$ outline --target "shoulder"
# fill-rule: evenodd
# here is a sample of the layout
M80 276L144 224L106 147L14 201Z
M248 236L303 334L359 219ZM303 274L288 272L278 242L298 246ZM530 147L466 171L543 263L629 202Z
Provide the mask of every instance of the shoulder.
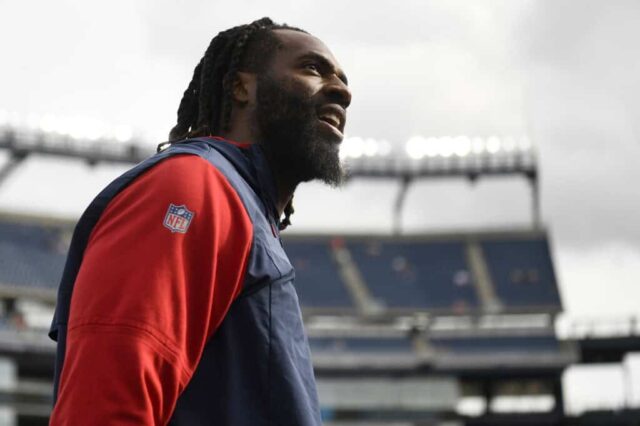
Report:
M220 190L224 193L231 188L226 175L214 164L201 156L188 154L175 154L161 161L137 177L124 192L145 192L149 191L164 198L173 195L177 195L188 198L199 197L207 190Z
M194 222L203 221L203 215L215 214L233 221L234 216L247 217L246 210L238 194L225 175L211 162L197 155L183 154L175 154L159 162L139 175L109 201L101 217L100 223L117 218L123 220L132 221L136 218L164 218L173 206L182 206L187 211L195 214Z

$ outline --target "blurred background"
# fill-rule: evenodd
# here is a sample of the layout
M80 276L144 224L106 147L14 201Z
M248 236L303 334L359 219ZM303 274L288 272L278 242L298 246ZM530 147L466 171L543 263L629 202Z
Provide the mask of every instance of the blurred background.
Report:
M165 142L183 92L210 39L220 31L264 16L306 29L328 44L348 75L353 95L341 156L352 174L347 184L338 191L315 183L301 185L296 193L293 226L285 232L285 246L297 271L297 284L311 344L325 422L329 425L640 425L640 225L640 170L636 159L640 153L640 5L637 1L499 0L371 2L203 1L168 2L136 1L87 2L0 1L0 48L4 57L0 77L0 425L45 425L50 411L54 345L46 337L68 244L76 219L102 187Z

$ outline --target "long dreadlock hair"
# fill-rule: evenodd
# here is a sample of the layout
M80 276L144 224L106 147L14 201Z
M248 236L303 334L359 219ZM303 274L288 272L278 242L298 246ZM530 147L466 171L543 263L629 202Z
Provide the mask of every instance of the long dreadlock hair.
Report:
M271 31L279 29L286 29L303 32L303 30L283 24L276 24L269 18L265 17L248 24L237 26L221 32L212 39L204 55L195 68L192 79L184 93L177 112L177 122L169 134L169 142L160 145L157 150L162 150L174 142L192 137L218 135L229 129L233 98L233 85L239 71L259 73L265 70L280 42ZM291 200L284 209L285 216L280 225L281 231L291 224L290 217L294 211Z

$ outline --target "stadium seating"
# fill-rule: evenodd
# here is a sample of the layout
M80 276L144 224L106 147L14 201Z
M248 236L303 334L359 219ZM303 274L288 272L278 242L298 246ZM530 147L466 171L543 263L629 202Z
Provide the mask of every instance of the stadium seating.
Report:
M391 338L369 337L354 337L344 338L322 337L309 338L311 350L315 353L409 353L413 351L413 347L411 341L407 338Z
M481 244L497 295L505 306L520 307L540 307L551 306L560 307L560 300L549 250L546 239L540 239L484 241Z
M383 241L370 240L366 241L348 241L347 245L373 296L381 304L390 308L413 308L459 310L476 307L478 303L464 255L464 246L462 242Z
M338 268L331 256L331 249L328 239L318 238L311 240L285 240L285 248L296 273L296 279L295 284L302 307L353 307L353 302L339 275Z
M60 243L60 229L19 223L5 222L0 222L0 283L7 285L15 285L33 287L56 288L62 272L66 255L66 247Z
M465 239L438 240L391 238L373 238L347 237L339 240L341 248L346 249L368 292L381 307L392 309L420 309L463 313L479 308L476 288L465 254ZM561 304L546 237L482 237L480 244L497 298L505 308L560 308ZM0 284L56 289L62 271L67 249L60 236L68 231L68 227L43 224L34 224L0 219ZM335 241L329 237L309 237L285 238L285 248L296 271L296 287L303 308L335 309L355 309L354 301L342 278L340 267L334 259Z
M448 338L433 338L429 340L429 344L437 351L444 352L471 354L490 353L528 353L555 352L559 352L559 344L557 340L554 336L511 336L507 337L494 337Z

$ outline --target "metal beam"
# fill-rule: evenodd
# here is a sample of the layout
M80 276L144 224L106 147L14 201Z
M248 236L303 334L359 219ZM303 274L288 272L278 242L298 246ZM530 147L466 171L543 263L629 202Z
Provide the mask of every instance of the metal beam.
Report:
M400 235L402 231L402 216L404 208L404 204L409 187L411 183L412 179L407 177L401 179L400 187L398 192L394 203L393 218L393 231L394 235Z
M95 141L74 139L70 137L40 132L26 132L9 128L0 133L0 149L6 149L14 156L26 156L32 154L37 154L82 159L91 164L96 164L100 162L134 164L143 160L156 151L151 147L145 146L137 142L131 142L123 143L113 140L100 139Z
M25 159L27 155L11 155L8 160L0 169L0 187L8 177Z
M394 233L401 233L401 215L409 185L417 179L462 177L474 181L483 176L521 175L527 178L531 185L533 228L540 227L540 203L537 164L535 152L531 150L519 150L492 154L486 152L464 156L432 157L413 159L398 155L353 158L348 162L349 178L401 179L401 186L394 205ZM50 155L84 160L93 165L102 162L113 163L136 164L154 153L155 148L133 141L125 143L103 139L94 141L73 139L67 136L45 133L41 131L26 131L21 129L5 128L0 131L0 149L9 150L12 160L0 170L0 184L23 159L32 154Z

